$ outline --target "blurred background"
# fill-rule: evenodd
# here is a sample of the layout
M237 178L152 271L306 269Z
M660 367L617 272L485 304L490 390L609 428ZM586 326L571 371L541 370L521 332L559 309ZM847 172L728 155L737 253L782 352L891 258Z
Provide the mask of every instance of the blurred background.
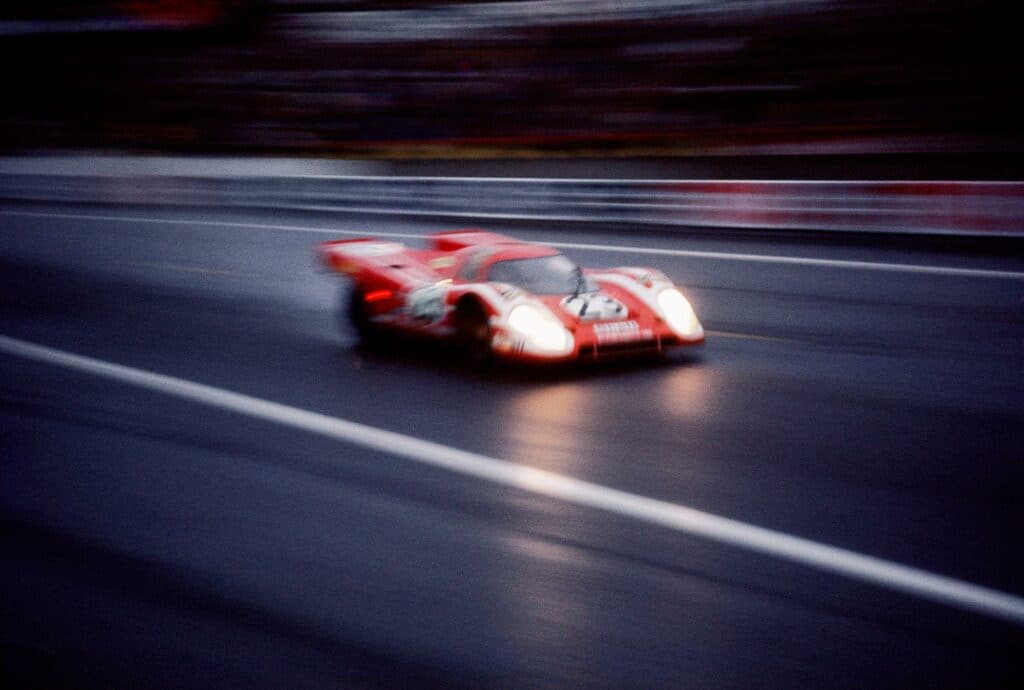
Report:
M1009 3L961 0L912 0L896 3L873 0L529 0L504 2L309 0L43 0L6 4L0 17L0 40L6 72L0 146L7 152L76 148L154 151L393 157L582 155L653 156L894 153L984 156L988 166L1010 166L1007 157L1022 150L1021 118L1010 103L1021 85L1022 49Z
M1013 3L958 0L533 0L490 2L408 0L33 0L0 8L0 467L0 685L17 688L919 688L1024 688L1024 561L1019 557L1024 487L1024 132L1014 101L1022 87L1023 49ZM363 345L346 317L350 284L318 270L313 250L320 241L369 235L422 246L431 233L471 225L561 248L583 267L647 266L681 285L707 331L706 345L663 361L543 374L468 367L456 351ZM503 486L278 423L261 400L613 488L641 503L652 498L846 551L811 567L746 546ZM249 409L218 409L165 388L124 385L107 362L257 398ZM862 581L839 574L851 554L887 561ZM958 594L926 589L917 571L940 575Z

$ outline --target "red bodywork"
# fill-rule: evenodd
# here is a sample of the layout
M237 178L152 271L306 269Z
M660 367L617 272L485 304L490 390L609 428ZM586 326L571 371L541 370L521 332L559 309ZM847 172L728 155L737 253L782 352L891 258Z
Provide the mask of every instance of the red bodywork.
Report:
M488 315L491 350L498 357L529 362L586 360L662 351L669 347L700 344L705 337L694 316L695 330L683 334L672 329L660 313L654 295L672 284L658 270L639 268L623 268L604 270L583 269L585 276L600 289L587 295L616 310L604 316L581 318L566 303L573 295L532 295L513 285L488 281L488 271L496 262L559 255L557 250L547 246L527 243L487 231L466 229L428 235L428 248L414 249L395 242L367 238L330 241L318 245L321 262L350 279L362 297L363 307L375 328L448 339L457 336L455 312L472 300ZM507 322L511 311L520 304L543 305L571 335L571 348L557 352L537 352Z

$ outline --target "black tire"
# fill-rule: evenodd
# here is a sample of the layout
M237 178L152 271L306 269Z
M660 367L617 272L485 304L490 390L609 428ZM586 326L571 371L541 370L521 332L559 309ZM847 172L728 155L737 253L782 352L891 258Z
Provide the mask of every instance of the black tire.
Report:
M341 320L344 326L351 326L356 332L363 343L371 343L380 339L380 328L374 325L370 320L368 311L363 292L357 289L352 289L349 294L347 308L343 311Z
M471 363L480 364L490 361L491 353L491 332L488 315L482 306L477 300L470 298L465 298L457 304L454 320L459 345L468 357Z

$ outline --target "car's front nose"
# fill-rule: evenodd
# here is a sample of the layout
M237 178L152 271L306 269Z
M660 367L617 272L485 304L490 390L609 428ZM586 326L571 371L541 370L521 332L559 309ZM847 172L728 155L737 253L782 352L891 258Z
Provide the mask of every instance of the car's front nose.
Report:
M631 319L581 324L576 328L576 357L585 360L659 353L669 348L684 345L695 345L704 341L703 330L688 337L682 337L660 319L639 316Z

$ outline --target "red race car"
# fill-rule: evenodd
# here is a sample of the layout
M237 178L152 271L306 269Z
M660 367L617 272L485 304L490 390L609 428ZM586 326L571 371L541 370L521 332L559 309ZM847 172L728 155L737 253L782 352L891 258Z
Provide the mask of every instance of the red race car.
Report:
M453 340L477 357L489 356L527 362L559 362L658 352L677 346L702 344L704 331L687 298L658 270L642 268L582 269L552 247L528 243L483 230L455 230L429 235L427 249L412 249L398 243L367 238L323 242L319 247L319 257L326 266L348 277L353 283L347 307L349 320L366 341L389 333L406 333Z

